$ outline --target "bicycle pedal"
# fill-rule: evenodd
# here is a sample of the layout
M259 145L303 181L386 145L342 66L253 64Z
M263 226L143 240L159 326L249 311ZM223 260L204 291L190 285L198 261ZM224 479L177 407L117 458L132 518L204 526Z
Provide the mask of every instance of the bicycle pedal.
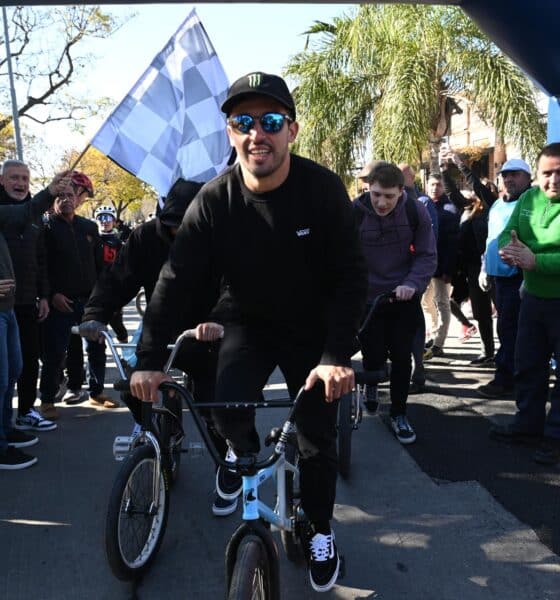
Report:
M339 562L340 560L339 568L339 572L337 577L337 581L342 579L344 578L346 574L346 570L345 557L344 555L339 555Z
M125 459L129 454L132 448L132 443L135 436L116 436L113 443L113 454L116 461L121 461Z

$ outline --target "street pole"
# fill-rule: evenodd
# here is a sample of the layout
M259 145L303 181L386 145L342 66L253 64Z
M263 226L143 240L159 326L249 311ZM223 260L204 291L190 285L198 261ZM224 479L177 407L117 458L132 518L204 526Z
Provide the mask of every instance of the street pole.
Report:
M6 52L10 89L11 94L12 110L16 147L16 151L18 160L23 161L23 150L20 132L16 94L14 84L11 56L9 37L7 18L6 7L2 5L2 11Z

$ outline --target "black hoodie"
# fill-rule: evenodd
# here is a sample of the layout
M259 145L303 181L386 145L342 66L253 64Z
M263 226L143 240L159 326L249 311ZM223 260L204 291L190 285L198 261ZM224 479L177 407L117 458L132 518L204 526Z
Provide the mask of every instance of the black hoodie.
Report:
M202 185L180 179L171 189L159 216L134 229L113 264L97 282L86 306L83 321L92 320L108 323L115 311L126 305L143 287L146 294L146 300L149 301L158 279L161 268L167 259L173 239L169 228L179 226L187 208Z

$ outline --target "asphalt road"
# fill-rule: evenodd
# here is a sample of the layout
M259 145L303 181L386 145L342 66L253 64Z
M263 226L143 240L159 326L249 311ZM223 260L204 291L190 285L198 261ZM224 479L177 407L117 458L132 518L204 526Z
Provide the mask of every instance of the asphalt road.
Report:
M559 511L560 469L537 466L526 448L502 446L489 440L486 433L492 421L503 420L514 411L512 401L493 402L479 399L472 388L490 378L490 370L467 367L468 360L477 354L476 341L461 346L452 335L447 357L429 362L430 375L443 386L434 393L411 396L409 414L419 440L408 448L401 447L387 427L387 404L374 416L366 414L354 436L351 480L339 482L334 525L338 544L346 560L346 576L323 598L407 600L474 600L482 599L545 600L560 599L560 540ZM31 449L40 458L36 466L21 472L0 471L0 598L8 600L106 599L111 600L175 598L211 600L224 597L224 547L240 520L239 511L228 518L212 517L210 510L213 494L213 468L186 414L189 453L184 454L179 481L172 492L169 523L158 558L142 582L135 586L115 580L107 565L103 543L105 515L111 485L120 466L111 456L114 435L127 435L133 423L126 409L101 409L85 404L75 407L62 406L58 430L41 434L39 444ZM282 598L315 598L303 571L281 558ZM264 433L283 420L284 410L274 409L259 412L259 429ZM285 397L282 379L277 373L266 394ZM131 308L125 312L128 324L138 321Z

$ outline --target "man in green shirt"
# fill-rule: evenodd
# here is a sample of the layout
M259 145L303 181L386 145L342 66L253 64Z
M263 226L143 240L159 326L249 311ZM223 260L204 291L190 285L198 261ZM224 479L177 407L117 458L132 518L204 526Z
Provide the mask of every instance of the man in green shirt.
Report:
M507 264L519 267L523 272L522 296L515 352L515 395L517 411L511 424L504 426L496 426L491 429L490 436L501 441L528 443L541 442L534 456L535 461L544 464L554 464L560 461L560 368L557 367L555 386L549 396L549 362L552 355L560 356L560 143L553 143L543 149L537 159L537 186L522 194L504 230L499 238L500 256ZM551 404L550 411L546 414L546 404L549 399Z

